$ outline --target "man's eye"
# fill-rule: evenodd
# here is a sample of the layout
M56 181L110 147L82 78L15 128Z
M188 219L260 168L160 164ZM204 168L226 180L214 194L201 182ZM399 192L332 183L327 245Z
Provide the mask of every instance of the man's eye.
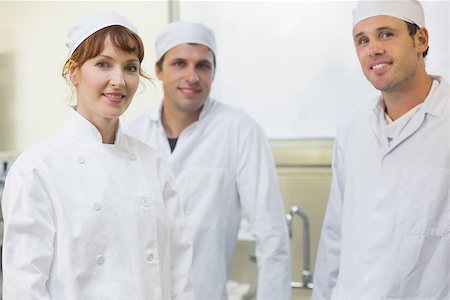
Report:
M211 69L211 65L208 63L201 63L197 66L201 69L207 69L207 70Z
M361 37L358 41L358 44L361 45L363 45L368 44L369 40L368 38L364 37L362 39Z
M183 66L186 64L182 61L175 61L174 64L176 66Z
M386 38L392 37L394 35L390 32L382 32L380 36L385 39Z

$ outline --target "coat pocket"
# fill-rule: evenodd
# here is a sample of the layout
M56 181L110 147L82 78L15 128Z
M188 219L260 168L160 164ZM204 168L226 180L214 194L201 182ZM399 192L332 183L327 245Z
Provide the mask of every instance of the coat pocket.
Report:
M400 175L399 188L400 189L396 214L397 229L406 234L426 236L443 236L448 234L450 230L449 212L450 200L449 190L450 184L450 170L446 169L431 168L420 166L407 166Z

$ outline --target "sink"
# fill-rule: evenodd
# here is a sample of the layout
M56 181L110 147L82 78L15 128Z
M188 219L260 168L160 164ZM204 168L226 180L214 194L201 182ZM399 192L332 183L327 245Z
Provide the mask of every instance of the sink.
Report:
M308 289L301 289L293 288L292 291L292 300L310 300L312 295L312 290Z

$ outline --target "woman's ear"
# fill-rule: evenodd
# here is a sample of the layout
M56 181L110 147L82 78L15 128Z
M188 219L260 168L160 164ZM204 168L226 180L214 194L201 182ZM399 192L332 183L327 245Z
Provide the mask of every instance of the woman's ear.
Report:
M69 78L73 86L77 86L78 84L78 68L73 68L69 70Z

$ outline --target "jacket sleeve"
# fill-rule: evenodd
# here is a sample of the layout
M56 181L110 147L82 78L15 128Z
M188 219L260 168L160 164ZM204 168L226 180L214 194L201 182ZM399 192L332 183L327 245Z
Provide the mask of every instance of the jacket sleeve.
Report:
M256 239L256 253L258 272L258 280L257 297L261 300L291 300L291 267L290 246L283 204L271 151L266 137L259 127L255 126L243 136L239 138L239 159L237 169L237 178L238 192L244 215L248 222L250 231Z
M164 177L167 178L163 190L163 195L168 216L171 227L170 231L171 237L171 272L172 300L192 300L194 299L191 275L192 265L192 240L188 233L185 216L183 211L176 191L173 182L174 182L172 173L169 171L169 167L165 165L161 171L165 173Z
M54 250L53 246L55 233L54 218L54 212L51 200L41 176L34 170L24 171L17 166L13 165L7 176L2 202L2 207L4 218L3 270L3 300L31 299L38 300L50 299L47 286Z
M332 291L336 284L339 272L341 238L342 216L342 209L344 186L343 155L338 143L338 139L336 139L333 155L332 171L333 175L329 199L323 223L315 265L314 280L314 286L312 300L327 300L331 299Z

